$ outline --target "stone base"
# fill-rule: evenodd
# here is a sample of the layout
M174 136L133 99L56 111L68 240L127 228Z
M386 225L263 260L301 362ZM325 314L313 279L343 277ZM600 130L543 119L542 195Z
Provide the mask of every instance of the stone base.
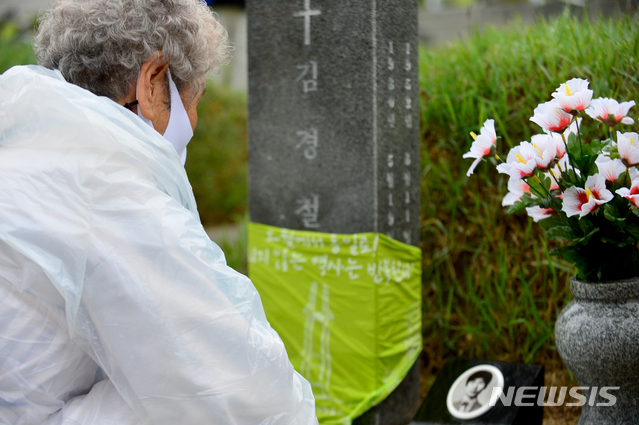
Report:
M385 399L379 404L375 406L353 421L353 425L404 425L409 424L419 407L421 387L420 383L421 361L419 357L404 379L394 391Z
M414 418L411 425L541 425L543 420L543 407L537 405L517 407L514 402L506 406L500 401L490 410L476 419L463 420L454 418L449 412L447 406L447 397L449 390L457 378L464 372L472 367L480 365L490 365L498 368L504 376L504 388L514 387L517 389L521 387L534 387L539 388L544 385L544 367L537 365L528 365L508 363L486 360L469 360L453 358L447 361L438 374L436 380ZM534 400L538 399L536 394Z

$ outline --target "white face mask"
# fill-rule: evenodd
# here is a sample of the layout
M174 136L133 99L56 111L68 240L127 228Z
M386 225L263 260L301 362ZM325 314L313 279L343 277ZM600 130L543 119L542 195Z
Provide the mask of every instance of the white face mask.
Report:
M163 135L174 147L184 166L186 158L186 147L193 135L193 132L189 118L175 84L171 77L169 69L167 71L169 81L171 105L169 120L167 127ZM146 123L153 128L153 123L143 115L138 105L138 116ZM138 98L138 90L136 84L136 101Z

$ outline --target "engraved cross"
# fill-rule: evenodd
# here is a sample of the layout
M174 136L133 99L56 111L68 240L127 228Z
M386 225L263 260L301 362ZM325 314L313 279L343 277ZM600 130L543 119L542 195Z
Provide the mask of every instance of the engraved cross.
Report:
M304 0L304 10L293 13L295 17L304 17L304 45L310 45L310 17L315 16L322 14L320 10L312 10L310 4L310 0Z

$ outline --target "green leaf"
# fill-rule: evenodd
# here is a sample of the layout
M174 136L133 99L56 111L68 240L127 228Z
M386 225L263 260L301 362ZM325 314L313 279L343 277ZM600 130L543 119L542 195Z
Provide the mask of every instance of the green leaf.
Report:
M545 186L544 187L542 183L538 182L533 178L529 178L526 182L531 188L531 193L532 193L539 197L544 197L547 193Z
M539 201L539 205L540 207L545 209L552 208L553 206L553 201L551 197L548 197L544 198Z
M570 157L573 161L575 161L581 158L581 151L578 145L578 143L576 143L574 139L570 138L567 144L567 152ZM572 133L571 136L573 136Z
M538 204L539 200L531 198L529 195L525 194L518 201L507 209L507 213L510 214L517 212L527 207L533 206Z
M636 239L639 240L639 224L632 224L624 226L624 230Z
M531 198L528 194L525 194L516 202L507 209L505 213L512 214L522 210L527 207L531 207L539 204L539 199L535 199Z
M517 201L517 202L509 207L506 212L509 214L512 214L522 210L523 209L527 207L527 204L521 201Z
M596 227L592 222L591 220L592 214L591 214L577 221L579 226L585 234L591 233L592 229Z
M589 142L591 143L585 144L583 145L584 151L588 153L588 155L594 156L598 156L603 149L606 144L605 143L598 140L593 140Z
M604 217L608 220L614 222L621 221L621 222L625 221L625 217L619 217L619 212L616 206L612 203L607 203L604 207Z
M583 257L580 255L578 247L574 246L565 246L561 247L552 249L549 253L553 255L561 256L565 260L571 263L576 264L580 262Z
M575 243L580 244L586 245L592 236L600 230L597 226L589 232L584 236L574 240Z
M545 229L549 229L556 226L560 226L565 225L564 219L563 219L561 214L555 214L550 217L539 222L540 225Z
M546 237L550 239L557 239L557 238L566 240L571 241L575 240L578 236L575 235L573 230L571 226L556 226L549 229L545 232Z
M606 243L620 247L628 246L629 245L636 244L636 240L633 240L633 238L624 237L623 235L619 235L615 234L616 235L605 236L601 237L601 242Z

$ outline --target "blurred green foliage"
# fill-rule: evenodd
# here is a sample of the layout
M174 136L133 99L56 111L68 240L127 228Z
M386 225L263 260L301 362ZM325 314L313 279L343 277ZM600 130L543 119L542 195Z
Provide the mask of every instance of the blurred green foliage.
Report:
M209 84L198 105L198 121L193 139L189 144L185 167L196 198L201 219L205 225L216 225L238 221L242 218L247 208L247 114L245 93L239 92L227 88Z
M4 21L0 20L0 74L15 65L21 64L36 64L35 55L31 44L30 29L22 29L10 21Z

